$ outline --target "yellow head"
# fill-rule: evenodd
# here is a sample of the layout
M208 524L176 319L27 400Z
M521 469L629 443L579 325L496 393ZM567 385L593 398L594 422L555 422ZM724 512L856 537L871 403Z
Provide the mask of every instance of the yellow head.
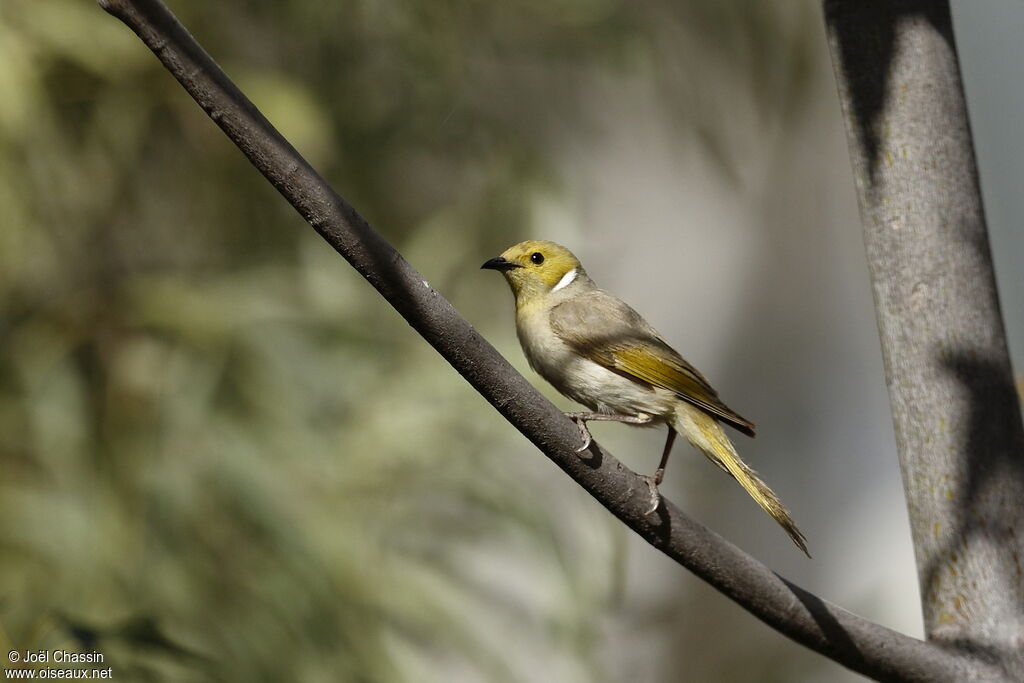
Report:
M568 285L576 279L585 279L585 273L578 259L566 248L553 242L547 241L528 240L512 246L499 256L484 263L481 268L501 271L510 285L518 304L528 303L536 299Z

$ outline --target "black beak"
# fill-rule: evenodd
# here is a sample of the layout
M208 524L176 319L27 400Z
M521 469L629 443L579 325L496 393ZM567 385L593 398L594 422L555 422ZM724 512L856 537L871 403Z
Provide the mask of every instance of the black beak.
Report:
M520 265L509 261L502 257L497 257L489 260L482 265L480 269L491 269L501 271L506 271L521 267Z

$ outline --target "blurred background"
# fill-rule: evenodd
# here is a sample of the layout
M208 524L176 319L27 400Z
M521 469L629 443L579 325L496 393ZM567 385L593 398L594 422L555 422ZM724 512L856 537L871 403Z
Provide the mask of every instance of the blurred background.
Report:
M1 0L0 5L0 596L0 649L99 649L119 681L854 681L857 677L773 632L626 531L487 406L276 194L129 31L89 0ZM739 450L783 498L808 536L814 560L805 559L738 486L683 445L677 446L663 491L708 526L822 597L906 633L921 635L915 572L846 146L818 2L574 0L347 2L172 0L169 5L204 46L315 167L516 365L563 408L571 407L528 369L515 339L511 297L503 280L478 265L523 238L548 238L571 246L596 281L633 304L760 429L755 442L738 437ZM1007 0L953 8L1015 367L1024 368L1024 238L1021 234L1024 94L1018 69L1024 9ZM660 454L662 432L596 424L594 434L630 467L649 473Z

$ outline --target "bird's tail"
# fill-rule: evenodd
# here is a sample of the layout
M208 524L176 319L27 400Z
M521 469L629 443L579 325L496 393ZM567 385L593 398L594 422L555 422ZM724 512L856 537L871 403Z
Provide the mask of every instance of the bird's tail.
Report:
M796 525L788 511L775 494L739 456L731 442L721 426L716 420L700 409L682 402L676 410L675 429L715 464L732 476L763 509L784 529L794 543L806 554L810 557L804 536Z

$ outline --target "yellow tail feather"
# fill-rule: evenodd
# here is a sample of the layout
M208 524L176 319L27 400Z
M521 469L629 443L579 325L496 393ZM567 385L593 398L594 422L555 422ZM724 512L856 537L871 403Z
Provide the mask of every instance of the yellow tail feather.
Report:
M677 407L674 428L680 433L694 446L713 462L733 477L748 493L786 532L797 547L810 557L804 536L796 525L788 511L776 495L739 456L719 423L701 410L687 404L682 404Z

